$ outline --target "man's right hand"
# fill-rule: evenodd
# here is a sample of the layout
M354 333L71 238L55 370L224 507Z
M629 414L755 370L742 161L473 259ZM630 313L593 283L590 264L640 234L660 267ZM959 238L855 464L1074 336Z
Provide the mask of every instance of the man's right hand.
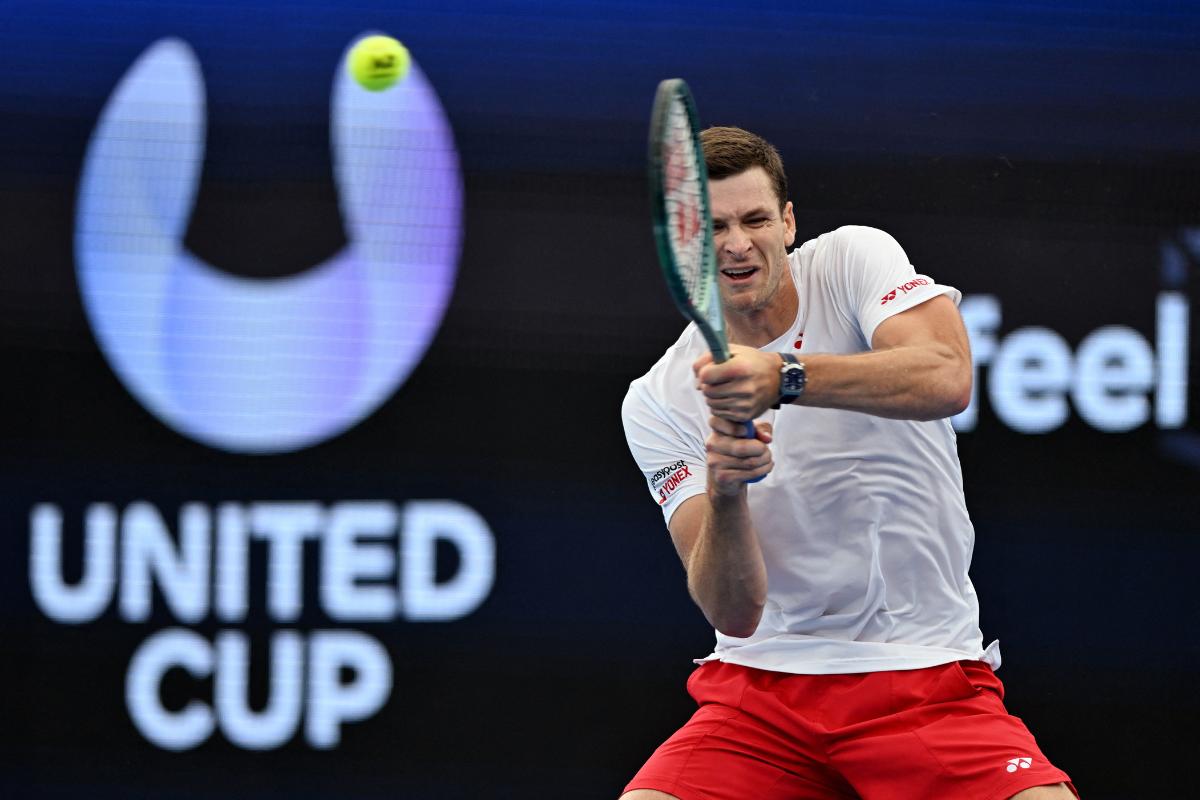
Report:
M722 496L733 496L742 492L747 482L767 474L773 467L772 455L768 445L772 440L772 425L766 422L755 422L756 438L743 438L746 423L729 421L715 416L709 419L711 432L706 441L708 476L710 490Z

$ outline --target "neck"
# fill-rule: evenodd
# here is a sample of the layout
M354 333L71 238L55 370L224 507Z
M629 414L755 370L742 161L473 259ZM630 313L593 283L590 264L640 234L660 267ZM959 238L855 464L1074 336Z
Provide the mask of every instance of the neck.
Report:
M795 321L798 310L798 295L790 274L785 274L774 294L764 307L746 310L726 309L725 320L729 341L734 344L758 348L770 343L785 333Z

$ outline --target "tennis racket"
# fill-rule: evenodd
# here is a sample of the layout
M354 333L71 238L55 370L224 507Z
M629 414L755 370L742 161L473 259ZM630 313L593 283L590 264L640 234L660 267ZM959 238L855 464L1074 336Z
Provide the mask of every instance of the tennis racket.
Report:
M717 279L717 262L708 197L707 174L700 138L695 104L686 83L680 79L666 79L659 84L654 101L650 130L648 171L654 232L660 264L671 296L684 316L695 323L702 334L716 362L724 362L730 358ZM747 420L744 438L754 438L756 434L753 422Z

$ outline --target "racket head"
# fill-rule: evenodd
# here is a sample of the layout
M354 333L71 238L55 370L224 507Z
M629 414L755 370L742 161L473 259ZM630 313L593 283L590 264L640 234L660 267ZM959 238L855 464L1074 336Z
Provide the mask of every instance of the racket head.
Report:
M729 355L717 279L717 263L709 202L707 172L701 144L697 112L690 90L682 79L666 79L657 88L652 114L649 143L648 173L654 232L660 264L671 296L682 313L697 324L716 361L726 361Z

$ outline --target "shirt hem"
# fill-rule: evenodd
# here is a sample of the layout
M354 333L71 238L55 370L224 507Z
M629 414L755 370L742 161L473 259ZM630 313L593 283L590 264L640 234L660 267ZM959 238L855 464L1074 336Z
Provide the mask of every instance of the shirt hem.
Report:
M994 641L982 650L962 651L946 648L929 648L930 652L918 655L911 654L890 656L844 657L833 659L808 660L802 659L740 657L736 652L712 653L702 659L693 659L693 664L703 664L714 660L763 670L793 674L845 674L922 669L958 661L982 661L994 670L999 668L1001 661L998 641Z

